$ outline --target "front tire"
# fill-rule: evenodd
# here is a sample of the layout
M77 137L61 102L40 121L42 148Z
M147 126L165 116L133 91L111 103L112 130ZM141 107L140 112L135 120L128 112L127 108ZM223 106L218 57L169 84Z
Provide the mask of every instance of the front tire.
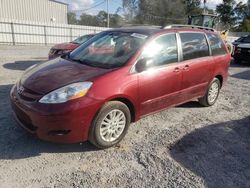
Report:
M118 101L110 101L103 106L94 119L91 126L89 134L89 141L94 145L99 148L103 149L111 147L116 145L123 139L127 132L129 126L131 122L131 116L129 108L123 103Z
M202 96L204 97L198 99L200 104L203 106L207 107L211 106L215 104L218 98L220 92L221 86L220 80L218 78L214 78L212 82L210 84L205 95L206 96Z

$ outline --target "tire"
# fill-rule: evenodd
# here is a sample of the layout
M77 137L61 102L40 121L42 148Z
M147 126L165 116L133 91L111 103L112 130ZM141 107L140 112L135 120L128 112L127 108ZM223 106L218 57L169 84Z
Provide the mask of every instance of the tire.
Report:
M202 96L204 97L198 99L200 104L203 106L207 107L211 106L215 104L218 98L220 92L221 86L220 80L218 78L214 78L212 82L210 84L206 92L205 96ZM213 92L215 93L212 93ZM213 94L215 95L212 95Z
M92 123L89 133L89 140L92 144L101 149L103 149L111 147L116 145L123 139L127 132L129 126L131 122L131 116L129 108L124 103L117 101L110 101L103 106L97 114ZM115 122L114 123L116 118L121 119L119 121ZM112 116L117 117L112 119Z

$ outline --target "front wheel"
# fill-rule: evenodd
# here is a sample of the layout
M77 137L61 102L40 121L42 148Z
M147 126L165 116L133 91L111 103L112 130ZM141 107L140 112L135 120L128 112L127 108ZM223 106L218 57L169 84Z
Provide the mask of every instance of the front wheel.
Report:
M103 149L108 148L114 146L120 142L126 134L131 121L131 116L129 108L123 103L118 101L110 101L103 106L96 116L94 120L90 129L89 136L89 141L94 145L99 148Z
M218 78L214 78L210 85L209 86L207 91L205 95L201 98L199 98L199 103L204 106L207 107L211 106L215 104L218 98L220 92L221 86L220 80Z

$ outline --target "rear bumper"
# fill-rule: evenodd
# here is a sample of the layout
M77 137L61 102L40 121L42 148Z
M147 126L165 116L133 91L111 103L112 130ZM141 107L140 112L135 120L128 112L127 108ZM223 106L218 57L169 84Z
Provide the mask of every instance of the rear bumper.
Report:
M12 90L10 95L11 103L15 118L19 125L32 134L43 140L54 142L65 143L77 143L88 140L88 136L89 128L94 117L101 105L100 101L95 100L91 98L85 97L80 100L76 100L69 103L62 104L58 105L47 105L36 102L31 103L27 103L20 99L16 93L15 85Z

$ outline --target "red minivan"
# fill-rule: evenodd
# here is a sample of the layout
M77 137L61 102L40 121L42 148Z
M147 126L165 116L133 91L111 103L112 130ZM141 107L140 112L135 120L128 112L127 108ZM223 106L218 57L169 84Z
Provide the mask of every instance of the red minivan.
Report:
M135 122L147 115L196 99L204 106L211 106L216 102L221 88L227 79L231 56L222 40L215 32L201 29L175 28L168 28L148 27L138 27L122 28L105 31L95 36L71 53L58 58L35 66L28 69L12 89L10 95L13 110L17 120L22 127L44 140L65 143L76 143L88 140L99 148L107 148L115 145L120 142L125 135L131 122Z

